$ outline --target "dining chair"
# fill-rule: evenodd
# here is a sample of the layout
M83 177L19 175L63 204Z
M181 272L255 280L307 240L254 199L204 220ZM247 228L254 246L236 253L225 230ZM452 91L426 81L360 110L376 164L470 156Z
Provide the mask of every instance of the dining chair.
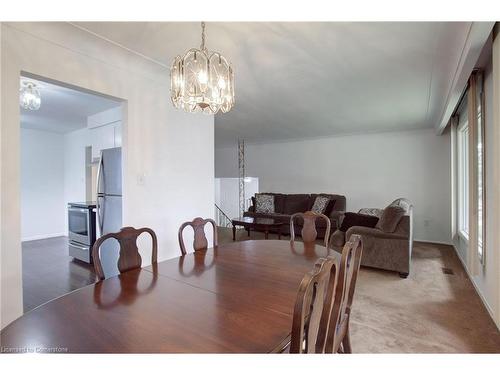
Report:
M143 233L148 233L152 239L152 255L151 260L152 264L157 263L157 238L155 232L149 228L144 228L136 229L132 227L123 227L119 232L107 234L97 239L92 248L92 254L95 271L99 279L104 281L105 277L100 258L100 248L105 241L114 238L119 242L120 248L118 263L118 270L122 273L134 269L141 268L142 261L137 244L137 238Z
M329 238L331 225L330 220L326 215L310 211L303 213L296 213L291 216L290 221L290 240L292 244L295 239L295 228L294 222L295 218L300 217L303 219L303 224L301 232L301 236L304 243L308 244L315 243L317 236L316 224L316 220L319 218L326 221L326 229L325 233L324 240L325 247L328 247L328 240Z
M217 227L215 221L212 219L204 219L200 217L196 217L190 222L186 222L181 225L178 232L178 236L180 248L183 255L187 254L186 248L184 244L183 235L183 231L187 226L191 226L194 232L194 236L193 247L195 252L201 250L208 249L208 241L205 235L204 227L208 223L212 224L213 230L213 247L218 246Z
M323 353L326 336L325 332L328 328L330 313L335 296L334 294L337 289L338 261L332 257L318 259L312 271L306 273L300 284L294 309L290 344L289 349L289 353Z
M362 256L363 247L361 237L357 235L352 235L344 246L341 257L338 280L335 292L335 298L330 316L330 320L325 341L325 353L352 353L349 324L353 299Z

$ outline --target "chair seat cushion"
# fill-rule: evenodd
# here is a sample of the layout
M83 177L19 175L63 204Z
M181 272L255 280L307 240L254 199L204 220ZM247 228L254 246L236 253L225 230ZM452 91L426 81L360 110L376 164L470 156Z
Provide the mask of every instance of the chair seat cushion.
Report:
M350 227L355 226L360 226L374 228L379 220L378 217L370 215L350 212L346 212L340 228L341 231L346 232Z

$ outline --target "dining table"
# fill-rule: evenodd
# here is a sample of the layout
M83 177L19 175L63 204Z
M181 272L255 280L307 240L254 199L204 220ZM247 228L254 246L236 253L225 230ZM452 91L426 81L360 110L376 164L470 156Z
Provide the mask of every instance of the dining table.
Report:
M142 268L128 271L74 291L46 303L25 314L0 331L0 345L2 353L257 353L281 352L290 340L293 312L299 284L306 273L310 271L318 258L330 256L340 258L340 254L319 244L312 245L284 240L249 240L224 244L156 263Z

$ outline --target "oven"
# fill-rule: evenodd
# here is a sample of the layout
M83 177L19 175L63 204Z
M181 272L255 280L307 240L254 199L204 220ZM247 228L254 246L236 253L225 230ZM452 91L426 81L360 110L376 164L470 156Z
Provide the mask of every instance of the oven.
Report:
M95 240L95 213L90 205L86 206L86 207L81 204L76 204L68 203L68 236L70 241L74 241L86 245L92 245Z
M96 238L96 206L94 202L82 202L80 203L68 203L68 221L69 255L75 258L88 263L92 263L91 250Z

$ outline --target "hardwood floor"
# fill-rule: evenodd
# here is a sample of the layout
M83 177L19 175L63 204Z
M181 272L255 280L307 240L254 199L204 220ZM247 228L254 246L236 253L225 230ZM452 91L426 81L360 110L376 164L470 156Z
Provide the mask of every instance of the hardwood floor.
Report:
M67 293L95 282L96 278L93 266L83 262L74 259L68 255L68 237L56 237L47 239L22 242L23 286L23 307L25 313L42 304Z

